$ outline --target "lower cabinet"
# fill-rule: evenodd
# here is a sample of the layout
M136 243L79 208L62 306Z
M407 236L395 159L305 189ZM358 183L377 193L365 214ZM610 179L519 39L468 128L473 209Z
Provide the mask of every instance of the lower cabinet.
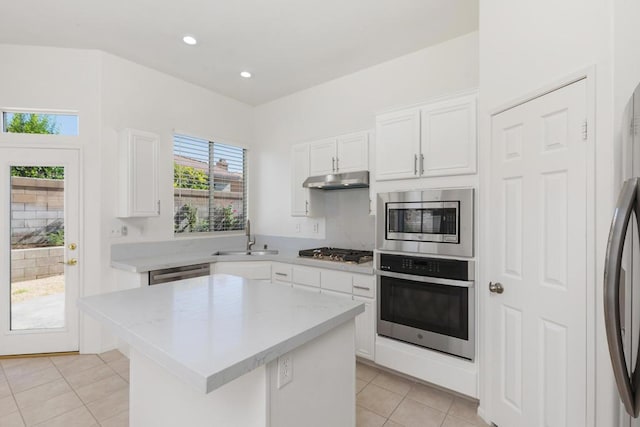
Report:
M354 301L364 302L365 306L365 311L356 317L356 323L355 327L356 331L356 353L357 355L374 361L375 336L376 332L376 305L374 299L365 297L353 296Z
M247 279L267 281L271 281L271 262L267 261L245 262L246 261L238 262L228 261L226 262L217 262L212 264L212 273L221 274L228 274L243 277Z

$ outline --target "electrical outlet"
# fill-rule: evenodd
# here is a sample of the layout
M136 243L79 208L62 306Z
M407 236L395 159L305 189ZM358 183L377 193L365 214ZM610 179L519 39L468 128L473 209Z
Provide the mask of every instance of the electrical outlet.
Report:
M287 384L291 382L293 378L293 359L291 353L286 354L278 358L278 378L277 385L278 389L282 388Z
M295 225L295 229L296 233L300 233L301 231L301 225L300 223L296 223Z
M319 229L319 224L316 222L314 222L313 225L313 231L314 233L318 233Z
M125 224L120 226L114 226L111 228L110 235L112 237L120 237L127 236L128 232L128 228Z

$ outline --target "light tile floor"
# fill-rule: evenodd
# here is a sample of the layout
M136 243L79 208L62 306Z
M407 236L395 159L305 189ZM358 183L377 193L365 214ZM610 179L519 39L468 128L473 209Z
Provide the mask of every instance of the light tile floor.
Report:
M9 427L38 426L45 427L121 427L128 426L129 388L129 360L116 350L97 355L80 355L10 359L0 359L0 427Z
M0 359L0 427L29 426L52 427L128 427L129 389L129 360L116 350L97 355L79 355L35 358ZM487 426L476 414L477 405L473 402L435 388L414 382L362 363L356 365L357 427L466 427Z
M357 363L356 376L357 427L464 427L489 426L477 414L477 403L449 393L436 388L421 384L362 363Z

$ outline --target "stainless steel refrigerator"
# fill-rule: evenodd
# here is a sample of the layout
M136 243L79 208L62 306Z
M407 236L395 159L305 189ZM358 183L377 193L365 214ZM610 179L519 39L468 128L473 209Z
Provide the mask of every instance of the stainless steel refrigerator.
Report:
M640 358L638 353L640 337L640 240L639 236L640 224L640 84L628 103L623 116L621 133L623 184L619 193L612 221L605 260L604 299L605 324L612 367L622 405L621 413L622 427L640 427Z

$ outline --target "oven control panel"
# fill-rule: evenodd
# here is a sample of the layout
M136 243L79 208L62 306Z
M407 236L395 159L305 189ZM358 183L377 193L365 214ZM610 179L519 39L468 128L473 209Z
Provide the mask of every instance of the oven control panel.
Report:
M460 260L402 255L385 254L381 252L379 262L380 270L390 272L394 272L421 276L452 279L465 281L474 280L474 265L473 261Z

